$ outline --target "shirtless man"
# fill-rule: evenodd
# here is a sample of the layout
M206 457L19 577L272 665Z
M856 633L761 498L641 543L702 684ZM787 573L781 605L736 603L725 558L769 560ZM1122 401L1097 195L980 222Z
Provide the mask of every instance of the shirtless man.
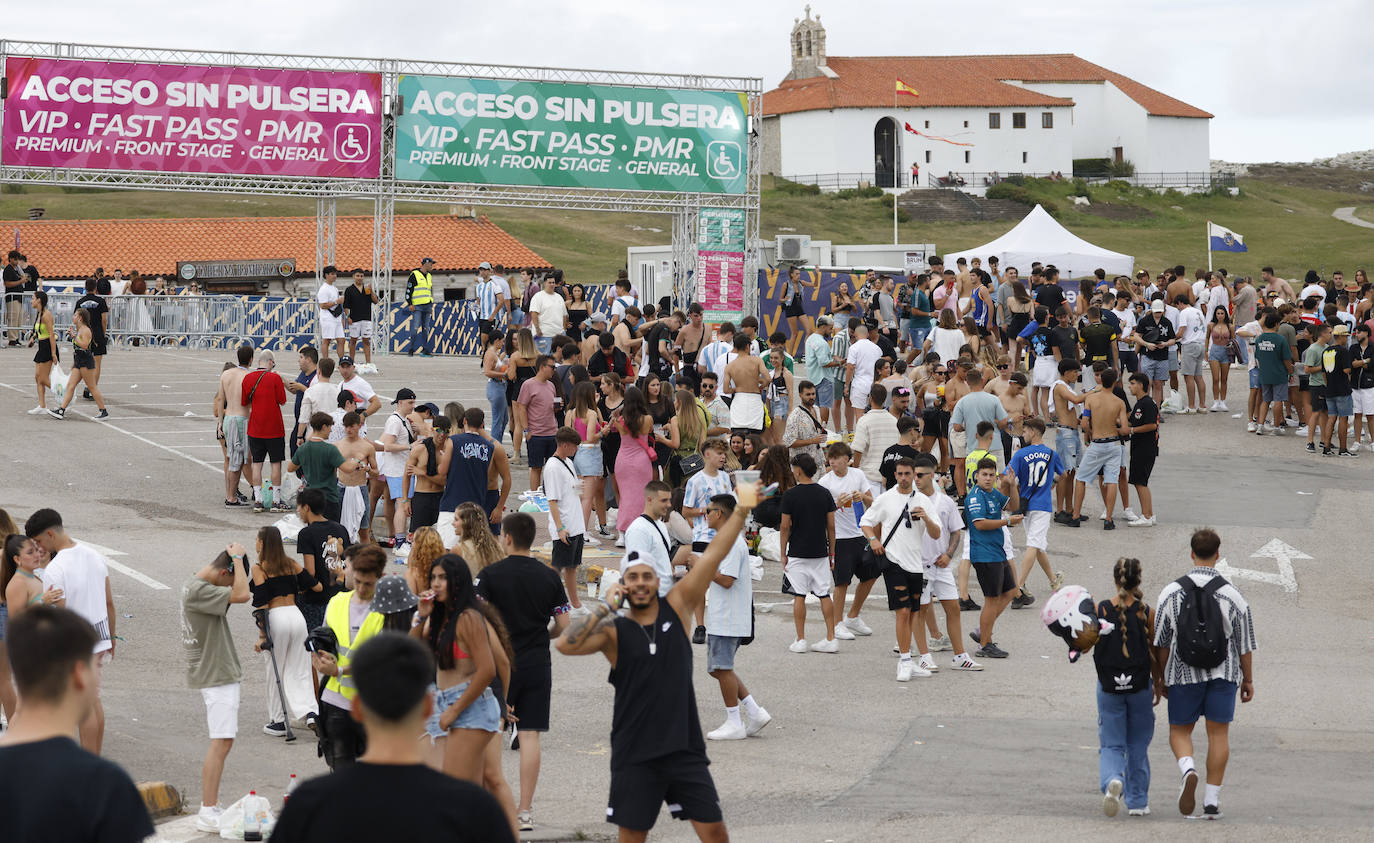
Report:
M1196 300L1192 290L1192 283L1187 280L1182 266L1174 267L1175 278L1167 285L1165 302L1175 302L1178 296L1182 295L1187 297L1189 305L1193 304Z
M369 499L368 488L368 478L378 476L375 445L360 436L362 415L356 411L345 414L342 420L345 431L344 438L334 443L348 464L356 460L366 465L364 472L338 470L337 477L342 489L341 513L340 522L351 535L356 534L358 542L366 543L371 542L370 513L367 509Z
M1075 475L1082 449L1077 405L1084 402L1084 396L1074 391L1068 384L1077 382L1080 373L1081 365L1077 360L1067 359L1059 362L1059 377L1052 387L1050 400L1051 414L1056 427L1055 449L1064 467L1064 473L1056 484L1054 521L1077 528L1081 523L1072 515L1073 485Z
M735 336L734 347L738 356L724 368L724 384L726 391L735 394L731 406L731 433L761 433L764 428L764 409L762 394L769 381L769 375L763 362L760 358L751 354L752 339L745 333L741 332Z
M1127 406L1113 391L1117 377L1116 370L1108 369L1101 373L1101 389L1091 391L1084 396L1084 422L1090 433L1090 441L1074 479L1074 504L1072 517L1076 525L1082 522L1081 511L1086 487L1085 478L1091 480L1101 471L1103 479L1103 493L1106 517L1103 530L1115 530L1115 525L1112 516L1115 503L1117 482L1121 467L1121 452L1120 435L1129 425Z
M249 449L247 432L248 408L241 403L242 382L254 357L254 348L246 343L236 350L237 366L226 370L221 373L215 399L216 407L223 407L217 434L224 442L227 458L225 473L225 507L247 506L247 502L239 498L238 489L243 470L249 459Z
M453 448L449 437L451 422L449 418L441 415L433 419L433 435L416 442L408 455L403 482L402 511L410 515L409 530L412 535L421 526L434 526L438 522L440 502L444 489ZM434 470L430 472L430 446L432 442L434 453ZM493 449L493 455L503 449ZM409 492L413 482L413 495Z
M958 308L957 313L960 318L971 309L973 288L975 282L974 277L969 271L967 263L964 258L959 258L956 263L956 273L958 292Z
M643 315L638 307L630 306L625 309L624 318L616 324L612 331L617 347L629 357L637 362L637 356L643 343L643 339L639 337L638 328L644 324Z
M1009 415L1009 423L1007 429L1001 432L1001 439L1004 451L1004 465L1010 465L1012 453L1019 447L1023 437L1022 423L1033 416L1029 395L1026 390L1027 378L1024 372L1014 372L1010 377L1005 386L997 396Z

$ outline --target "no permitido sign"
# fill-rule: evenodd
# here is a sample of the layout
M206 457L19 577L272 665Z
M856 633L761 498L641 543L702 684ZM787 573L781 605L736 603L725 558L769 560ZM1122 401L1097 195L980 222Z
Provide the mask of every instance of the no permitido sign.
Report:
M448 77L402 76L398 87L405 108L396 131L396 177L401 180L737 194L746 192L748 96L737 92L647 88Z

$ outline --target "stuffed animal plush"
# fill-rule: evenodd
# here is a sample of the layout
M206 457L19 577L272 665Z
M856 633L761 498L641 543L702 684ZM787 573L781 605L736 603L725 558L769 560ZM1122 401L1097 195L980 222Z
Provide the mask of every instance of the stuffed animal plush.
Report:
M1051 633L1063 639L1068 645L1070 662L1076 662L1081 655L1089 650L1097 643L1099 636L1114 630L1114 624L1096 616L1096 605L1092 597L1085 588L1074 584L1062 588L1048 598L1041 611L1041 618Z

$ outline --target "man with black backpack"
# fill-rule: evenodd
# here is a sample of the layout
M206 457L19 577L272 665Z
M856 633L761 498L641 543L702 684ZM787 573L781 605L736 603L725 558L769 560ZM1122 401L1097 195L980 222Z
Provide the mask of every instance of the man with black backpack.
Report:
M1254 698L1252 654L1256 647L1250 608L1238 590L1215 571L1221 540L1216 532L1206 528L1195 531L1190 542L1194 567L1182 577L1166 586L1160 594L1154 641L1156 656L1154 667L1155 703L1162 696L1168 699L1170 742L1183 777L1178 806L1184 816L1193 816L1198 779L1193 756L1192 732L1199 717L1207 719L1208 750L1203 818L1220 820L1219 793L1229 754L1228 729L1234 715L1237 688L1243 703Z

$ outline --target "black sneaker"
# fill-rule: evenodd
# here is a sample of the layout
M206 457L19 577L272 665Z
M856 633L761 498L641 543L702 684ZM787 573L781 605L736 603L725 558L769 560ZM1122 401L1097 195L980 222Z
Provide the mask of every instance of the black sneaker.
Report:
M236 499L240 505L246 505L251 502L249 497L245 495L240 491L235 491Z
M1321 453L1323 457L1332 457L1336 456L1334 449L1329 445L1323 445Z
M92 393L87 388L83 390L82 398L86 400L94 400Z
M1001 659L1007 658L1009 654L994 643L990 643L976 651L975 655L980 658Z
M317 732L318 723L316 714L312 712L306 714L304 721L305 725L313 732Z
M1309 441L1306 445L1306 451L1310 454L1314 454L1317 452L1314 442Z
M236 498L237 499L230 500L226 499L223 505L227 508L236 508L245 506L246 502L243 501Z
M1219 820L1224 816L1217 805L1204 805L1204 810L1201 818L1208 820Z
M286 727L284 722L279 721L266 724L263 728L263 732L269 736L278 737L284 737L286 734Z
M1022 593L1012 600L1011 605L1011 609L1020 609L1031 606L1035 603L1035 597L1022 588Z
M1065 526L1076 528L1080 528L1082 523L1088 519L1086 517L1082 516L1076 518L1070 515L1067 520L1063 522Z
M255 513L262 513L266 511L266 508L262 502L255 500L252 504L252 511Z
M101 409L94 418L96 420L103 420L109 418L109 414L107 409Z
M959 599L959 605L960 611L979 611L982 607L970 598Z
M1338 451L1337 456L1342 457L1354 457L1357 455L1344 448L1342 448Z
M65 419L65 409L60 407L59 408L49 409L48 414L53 418L60 420Z
M1063 511L1056 511L1053 516L1052 520L1056 523L1067 524L1071 521L1071 514Z
M1105 519L1103 523L1103 530L1106 531L1114 530L1116 527L1113 519Z
M980 629L975 629L969 633L970 639L977 645L981 647L982 645L981 640Z
M706 630L704 626L697 626L693 634L692 639L692 644L706 644Z

